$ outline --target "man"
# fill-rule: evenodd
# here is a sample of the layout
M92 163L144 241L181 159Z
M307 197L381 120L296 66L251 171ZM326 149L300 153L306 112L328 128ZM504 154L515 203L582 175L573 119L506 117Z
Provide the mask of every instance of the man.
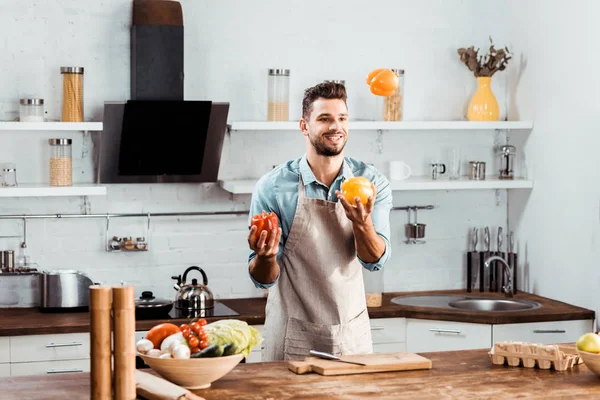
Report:
M341 84L325 82L308 89L304 93L300 128L306 140L306 153L302 158L288 162L275 168L260 179L253 192L249 218L264 211L275 213L279 219L280 227L270 233L267 241L267 231L262 231L259 238L255 239L256 227L251 227L248 237L250 250L249 263L250 277L257 287L269 289L266 311L264 360L304 359L311 349L340 355L372 353L372 343L362 275L363 267L372 271L380 270L391 255L389 214L392 206L392 195L388 180L373 167L364 163L344 156L343 151L348 135L348 114L345 87ZM351 203L340 192L342 182L352 176L363 176L371 180L375 193L364 207L357 196Z

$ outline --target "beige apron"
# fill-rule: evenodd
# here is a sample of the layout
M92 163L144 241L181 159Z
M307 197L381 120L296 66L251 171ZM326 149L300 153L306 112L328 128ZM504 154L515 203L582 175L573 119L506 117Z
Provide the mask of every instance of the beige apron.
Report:
M369 319L366 303L361 264L357 258L351 221L346 217L342 203L318 199L306 198L304 184L300 176L299 182L297 210L280 261L280 275L277 284L270 288L266 308L265 333L265 348L263 352L263 361L305 359L311 349L340 355L373 353Z

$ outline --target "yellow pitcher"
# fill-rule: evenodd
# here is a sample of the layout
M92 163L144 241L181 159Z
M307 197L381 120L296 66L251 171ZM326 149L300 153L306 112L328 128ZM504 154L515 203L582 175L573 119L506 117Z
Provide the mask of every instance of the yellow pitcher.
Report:
M491 77L477 77L478 87L469 104L467 117L469 121L495 121L499 120L499 107L496 99L491 89Z

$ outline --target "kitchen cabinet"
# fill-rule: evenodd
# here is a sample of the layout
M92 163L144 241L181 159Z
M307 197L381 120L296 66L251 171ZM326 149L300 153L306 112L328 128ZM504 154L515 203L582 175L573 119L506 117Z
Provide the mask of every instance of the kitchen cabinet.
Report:
M10 363L10 376L22 376L46 374L72 373L77 372L90 372L90 359L81 359L79 360L68 360L52 361L36 362L14 363Z
M10 363L29 362L51 361L60 360L78 360L90 358L90 342L89 333L72 333L68 334L33 335L23 336L14 336L10 338Z
M373 345L373 353L382 353L406 351L406 318L379 318L370 320Z
M10 362L10 342L9 337L0 337L0 364Z
M487 348L491 347L492 326L488 324L479 324L459 322L418 319L407 319L406 324L406 351L413 352L445 351Z
M10 363L3 363L1 364L0 365L0 377L7 377L11 376L10 373Z
M530 323L506 324L493 325L492 332L492 344L501 341L518 341L547 344L574 342L583 334L594 331L593 324L593 320L574 320L568 321L534 322Z
M261 362L263 358L262 355L263 349L264 351L265 345L266 339L265 339L262 344L253 348L250 354L246 359L246 363L252 363ZM258 330L263 338L264 338L264 325L251 325Z

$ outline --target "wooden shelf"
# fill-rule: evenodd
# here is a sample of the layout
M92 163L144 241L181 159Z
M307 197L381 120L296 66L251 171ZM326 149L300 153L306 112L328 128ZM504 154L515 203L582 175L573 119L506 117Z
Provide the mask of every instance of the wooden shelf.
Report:
M470 180L465 178L457 180L440 179L436 180L426 177L413 177L402 181L389 181L393 191L412 191L435 190L479 190L502 189L533 189L533 181L520 179L512 180L501 180L496 177L489 177L485 180L479 181ZM257 179L251 180L231 180L219 181L220 186L225 190L233 194L251 194Z
M458 121L395 121L391 122L385 121L354 121L350 120L349 125L350 130L531 130L533 127L533 121L506 121L484 122ZM299 130L299 121L236 121L230 123L231 130L235 131L246 130Z
M39 197L84 196L105 196L107 193L107 189L105 186L95 185L78 185L62 187L53 187L45 185L22 184L15 187L0 187L0 197L6 198L9 197Z
M30 122L8 121L0 121L0 130L15 131L103 131L103 122Z

